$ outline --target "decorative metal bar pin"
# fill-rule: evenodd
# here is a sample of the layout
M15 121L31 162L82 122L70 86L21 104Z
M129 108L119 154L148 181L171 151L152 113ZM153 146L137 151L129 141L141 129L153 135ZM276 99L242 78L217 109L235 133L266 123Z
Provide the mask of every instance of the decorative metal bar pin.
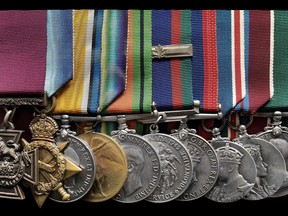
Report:
M160 44L156 46L152 46L152 59L170 58L181 57L189 57L193 56L193 51L192 44L184 44L166 45L160 45Z

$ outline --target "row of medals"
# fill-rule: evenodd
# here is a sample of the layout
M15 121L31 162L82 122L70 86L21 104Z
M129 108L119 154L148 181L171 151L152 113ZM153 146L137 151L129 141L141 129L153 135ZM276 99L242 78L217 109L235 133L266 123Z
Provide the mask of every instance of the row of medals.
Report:
M69 116L63 115L61 121L61 126L52 118L43 113L34 118L29 126L32 134L31 143L24 139L20 141L21 131L5 128L0 131L0 198L25 199L21 186L30 188L39 208L43 205L47 198L59 202L73 202L80 199L89 202L100 202L110 199L125 203L132 203L144 200L156 203L161 203L173 200L189 201L205 197L217 202L233 202L241 199L252 200L258 200L270 197L279 197L288 194L288 179L286 162L288 155L288 135L287 128L281 126L281 122L266 127L264 132L250 136L243 125L239 128L239 137L231 142L228 138L221 137L218 128L213 128L213 139L209 141L196 134L196 130L187 128L187 122L183 121L178 129L172 130L172 134L160 133L157 125L151 125L149 134L139 135L132 129L128 129L125 118L118 120L119 127L109 135L86 129L80 133L71 130Z

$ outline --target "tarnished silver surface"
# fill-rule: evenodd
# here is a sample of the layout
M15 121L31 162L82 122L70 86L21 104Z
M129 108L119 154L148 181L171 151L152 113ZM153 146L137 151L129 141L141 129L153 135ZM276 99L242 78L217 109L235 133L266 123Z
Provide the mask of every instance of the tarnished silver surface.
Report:
M285 177L283 182L279 189L273 194L269 197L280 197L284 196L288 194L288 134L287 130L286 130L280 126L276 126L272 128L260 133L256 134L257 137L268 141L276 147L281 153L284 159L286 167L286 171L285 169L284 174ZM279 175L282 176L283 174Z
M155 148L145 139L140 135L128 133L124 131L118 131L117 135L111 137L122 146L127 158L128 164L128 175L126 180L123 186L119 192L113 199L120 202L127 203L132 203L140 201L146 198L155 190L159 183L161 175L160 160Z
M55 191L52 191L49 196L51 200L64 203L69 202L73 202L80 199L88 193L92 186L94 182L96 174L96 161L93 153L89 146L86 142L72 134L68 133L69 134L65 134L64 140L59 133L55 140L57 144L67 140L69 143L68 147L64 151L64 155L77 166L81 168L82 170L76 174L68 178L63 180L63 186L66 190L71 196L69 200L62 200L60 194Z
M256 166L252 157L245 148L231 141L221 140L212 140L211 144L216 151L219 162L219 174L216 183L212 188L205 196L210 199L217 202L224 203L233 202L237 201L241 199L249 193L252 189L255 183L256 179Z
M219 166L218 159L216 153L214 149L207 140L200 136L196 134L189 132L185 129L182 129L175 133L169 134L176 138L183 143L184 146L188 149L190 156L192 160L193 168L193 175L192 180L185 192L176 199L182 201L187 201L194 200L201 197L207 193L214 185L218 177L219 170Z
M257 171L257 175L254 187L253 186L252 190L243 198L249 200L258 200L263 199L269 197L275 193L279 189L283 182L285 177L286 169L285 161L280 152L276 147L267 141L263 139L254 137L246 137L239 138L239 140L243 146L252 156L256 165Z
M157 152L160 157L161 165L161 180L159 183L157 188L146 200L151 202L158 203L168 202L177 198L187 189L192 179L193 173L193 168L192 161L188 152L186 148L180 141L173 137L169 135L162 133L152 133L142 136L146 139L157 149Z
M185 57L189 57L193 56L193 53L192 44L177 44L173 45L162 45L152 46L152 58L158 58L156 59L166 58Z

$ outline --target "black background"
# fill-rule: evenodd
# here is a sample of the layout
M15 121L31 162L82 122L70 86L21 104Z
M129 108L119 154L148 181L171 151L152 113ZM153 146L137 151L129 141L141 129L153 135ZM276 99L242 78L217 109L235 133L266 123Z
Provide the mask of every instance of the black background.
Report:
M93 215L106 214L110 215L114 214L121 215L152 215L156 214L163 215L192 215L197 214L206 215L219 214L223 215L246 214L254 213L275 214L280 213L285 215L288 204L288 196L273 198L268 198L256 201L242 200L230 203L217 203L204 197L191 201L172 201L164 203L153 203L146 201L142 201L135 203L122 203L112 200L97 203L93 203L80 200L69 203L61 203L53 201L48 198L41 208L38 207L29 189L24 187L23 189L26 197L24 200L15 200L0 198L0 205L4 212L9 215L14 213L21 214L39 215L44 214L57 215L61 214L68 215ZM231 0L225 1L216 1L208 0L196 1L176 0L172 1L156 0L152 1L148 0L125 0L122 1L112 0L99 1L101 0L57 1L16 1L11 0L5 1L1 0L1 10L14 9L94 9L282 9L288 9L287 5L284 5L285 1L279 1L275 0L266 2L262 1L235 1ZM29 112L25 111L25 115L21 113L14 117L20 122L16 123L16 129L27 129L25 122L32 118L31 110L27 108ZM23 137L29 139L29 134L26 130Z

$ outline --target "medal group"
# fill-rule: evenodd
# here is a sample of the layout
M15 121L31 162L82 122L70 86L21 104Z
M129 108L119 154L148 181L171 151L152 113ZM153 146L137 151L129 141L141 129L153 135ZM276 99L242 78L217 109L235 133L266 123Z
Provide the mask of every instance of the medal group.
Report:
M26 196L24 188L31 192L40 209L47 199L60 203L68 203L82 200L92 204L112 200L123 203L133 203L143 201L154 203L163 203L173 201L192 201L200 198L222 203L228 203L243 200L256 200L287 195L288 177L288 126L287 118L288 98L286 92L288 77L286 60L288 56L288 12L273 10L92 10L78 10L0 11L0 47L5 55L0 54L0 76L6 78L0 86L1 123L0 128L0 199L24 200ZM17 114L31 108L34 114L29 120ZM16 50L20 52L14 53L6 50Z

